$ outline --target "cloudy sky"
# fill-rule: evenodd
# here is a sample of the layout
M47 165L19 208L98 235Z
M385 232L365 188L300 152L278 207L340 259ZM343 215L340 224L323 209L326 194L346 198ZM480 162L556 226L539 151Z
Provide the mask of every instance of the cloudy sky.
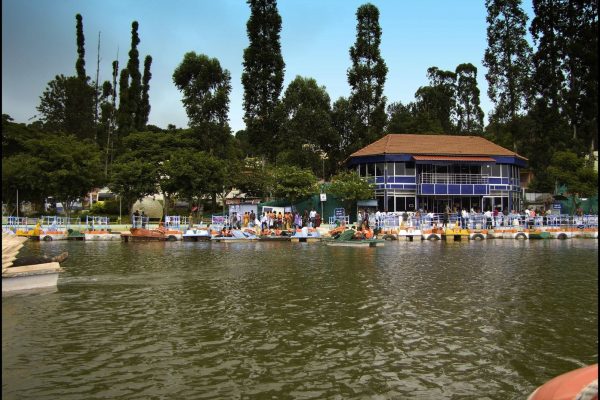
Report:
M87 74L95 80L98 39L100 31L100 82L111 79L111 62L118 58L121 68L126 65L130 46L132 21L138 21L140 65L147 54L153 58L150 94L151 109L149 123L164 128L169 124L186 128L188 120L181 102L181 95L172 82L172 74L186 52L193 51L216 58L231 73L232 87L229 118L233 132L243 129L243 89L241 82L243 49L248 46L246 23L249 17L249 7L244 0L180 0L176 1L144 0L2 0L2 114L8 114L18 122L35 121L40 97L49 82L58 74L75 75L76 48L75 15L79 12L83 17ZM485 116L492 107L486 93L485 69L481 62L486 46L486 10L483 0L372 0L379 10L382 33L381 54L389 69L384 93L389 102L413 102L416 89L427 84L426 69L432 66L453 71L458 64L470 62L478 68L478 79ZM332 102L350 92L346 73L351 64L349 50L356 38L356 9L366 1L348 0L279 0L278 7L282 20L281 43L285 67L284 89L297 75L315 78L319 85L325 86ZM524 0L524 10L532 17L531 0Z

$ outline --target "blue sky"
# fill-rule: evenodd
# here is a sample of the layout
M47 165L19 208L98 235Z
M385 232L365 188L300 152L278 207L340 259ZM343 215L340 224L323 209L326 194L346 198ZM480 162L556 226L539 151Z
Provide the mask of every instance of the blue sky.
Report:
M183 0L173 1L145 0L2 0L2 114L8 114L18 122L25 122L36 115L40 97L47 85L57 74L74 75L76 58L75 15L79 12L83 17L87 74L95 80L98 32L101 32L100 67L100 82L111 79L111 62L118 56L121 69L126 65L131 38L131 21L138 20L140 41L138 48L142 67L144 57L149 54L153 58L150 94L151 109L149 123L164 128L169 124L186 128L188 120L181 102L181 95L172 82L172 75L186 52L193 51L217 58L232 75L232 87L229 118L233 132L244 128L243 118L242 55L248 44L246 25L249 15L249 7L244 0ZM432 66L453 71L458 64L470 62L478 68L478 79L483 109L487 116L492 106L486 94L485 70L481 62L486 46L486 10L483 0L376 0L370 2L379 8L382 33L381 53L389 69L384 93L389 102L413 102L416 89L427 84L426 69ZM279 0L278 7L282 20L281 44L285 67L284 90L297 75L315 78L319 85L325 86L332 102L351 93L345 73L351 64L349 50L356 38L356 9L367 1L346 0ZM526 0L522 6L531 18L531 0Z

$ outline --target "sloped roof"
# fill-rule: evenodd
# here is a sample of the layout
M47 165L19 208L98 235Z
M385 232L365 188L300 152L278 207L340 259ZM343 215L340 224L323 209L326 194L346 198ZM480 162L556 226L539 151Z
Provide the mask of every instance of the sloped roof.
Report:
M517 157L527 161L527 159L514 152L495 144L487 139L478 136L446 135L406 134L389 134L350 155L350 157L371 156L375 155L392 154L433 155L458 156L507 156Z

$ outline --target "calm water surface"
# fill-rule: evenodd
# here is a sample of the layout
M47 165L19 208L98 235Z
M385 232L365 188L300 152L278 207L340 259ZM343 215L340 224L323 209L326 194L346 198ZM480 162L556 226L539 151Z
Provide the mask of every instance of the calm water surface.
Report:
M2 299L2 394L5 399L347 399L525 399L534 388L558 374L598 361L598 243L595 239L531 241L495 240L460 243L420 242L387 242L384 248L344 248L313 244L269 243L212 243L29 242L20 254L57 254L66 249L70 253L55 292L7 296Z

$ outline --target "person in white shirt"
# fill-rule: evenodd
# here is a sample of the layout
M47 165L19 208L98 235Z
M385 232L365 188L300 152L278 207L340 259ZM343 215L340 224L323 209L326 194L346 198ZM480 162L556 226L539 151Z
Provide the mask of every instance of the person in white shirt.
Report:
M486 221L486 229L491 229L492 227L492 212L488 209L484 214Z
M462 228L468 228L469 218L469 214L468 212L464 207L461 212L462 222Z
M314 227L315 223L316 213L317 212L313 209L312 208L309 214L309 227Z

